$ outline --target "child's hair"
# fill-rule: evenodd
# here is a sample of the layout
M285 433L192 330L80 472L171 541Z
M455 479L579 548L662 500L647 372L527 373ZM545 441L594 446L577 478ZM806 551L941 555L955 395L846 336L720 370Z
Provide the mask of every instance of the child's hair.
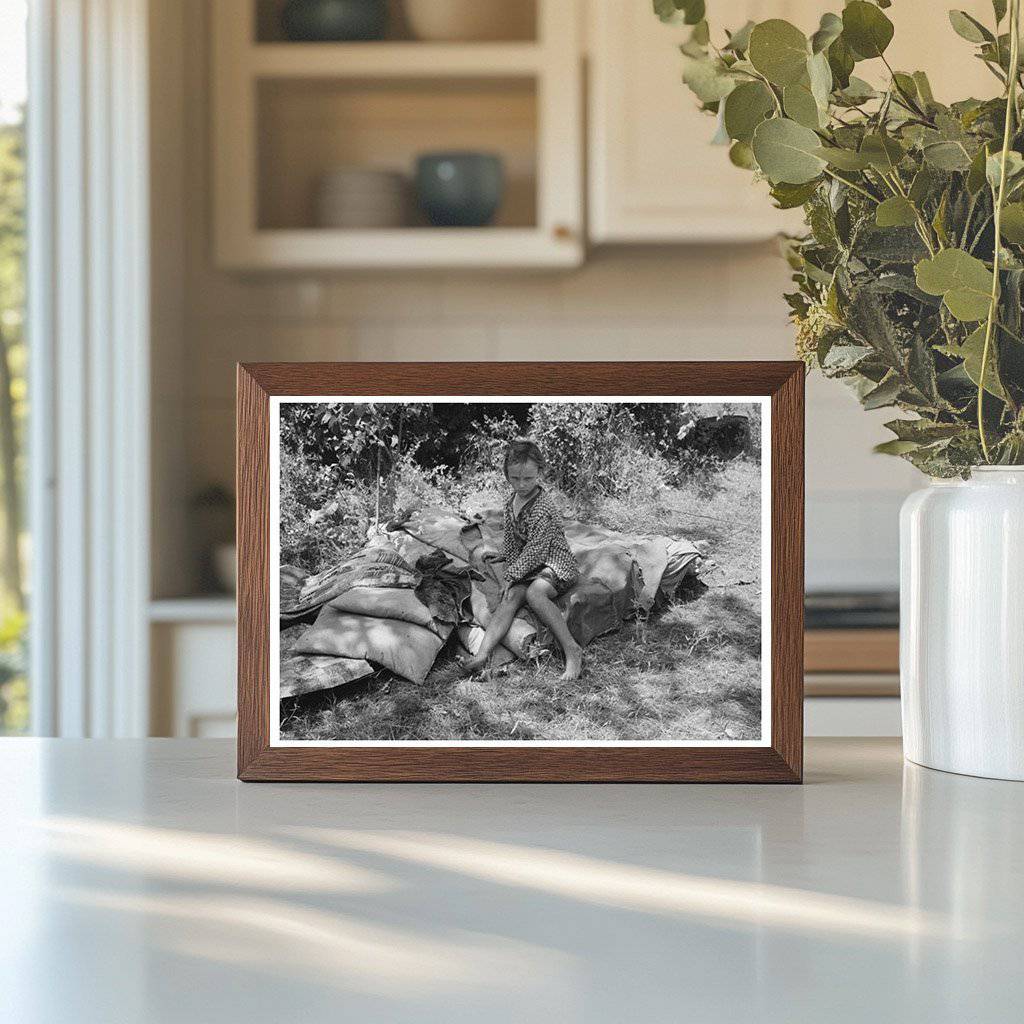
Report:
M538 446L532 440L525 438L517 438L509 443L505 454L503 466L504 474L507 478L510 464L520 464L530 461L534 462L541 471L546 468L546 462Z

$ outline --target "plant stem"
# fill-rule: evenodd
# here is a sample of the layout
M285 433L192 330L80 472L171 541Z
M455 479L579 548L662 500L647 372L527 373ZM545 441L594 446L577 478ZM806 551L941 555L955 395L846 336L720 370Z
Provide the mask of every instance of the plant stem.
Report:
M853 182L839 176L835 174L826 167L823 169L823 173L862 194L872 202L876 204L879 202L879 199L862 187Z
M782 105L780 100L770 82L762 75L756 71L752 74L763 83L768 90L775 104L776 112L779 117L783 117L784 113Z
M907 193L899 177L899 173L890 160L888 160L891 174L887 175L880 171L877 172L880 179L897 197L908 198ZM918 209L914 205L914 213L916 221L915 228L919 236L931 255L934 256L936 252L929 227Z
M978 244L984 232L992 219L992 215L990 214L985 217L968 249L971 254Z
M904 102L906 106L920 117L926 119L924 123L931 126L931 122L927 120L927 114L911 96L905 92L896 80L895 73L884 54L879 55L890 74L890 83L892 88L894 88Z
M994 325L997 318L1001 245L1001 217L1005 194L1007 162L1016 107L1016 94L1019 59L1019 24L1020 0L1011 0L1009 13L1010 55L1010 71L1007 84L1006 107L998 189L995 199L994 216L994 245L992 282L989 312L986 323L984 344L982 353L978 387L978 418L979 434L984 457L987 464L992 461L984 423L984 407L985 383Z
M1011 329L1000 319L996 322L998 327L1017 341L1024 345L1024 337Z

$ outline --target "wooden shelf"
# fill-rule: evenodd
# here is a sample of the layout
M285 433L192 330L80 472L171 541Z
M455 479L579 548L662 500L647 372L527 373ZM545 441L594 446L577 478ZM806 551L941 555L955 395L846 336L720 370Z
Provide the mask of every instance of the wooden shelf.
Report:
M565 238L561 246L530 228L481 228L469 229L412 227L392 230L331 230L327 229L263 230L252 234L237 246L224 246L221 251L221 264L229 268L270 269L284 265L301 269L322 269L341 266L404 268L453 267L486 269L511 264L523 267L569 267L578 265L579 255L572 236Z
M582 200L582 57L578 27L581 0L539 0L536 11L536 40L469 43L398 41L335 43L253 42L254 0L217 0L212 7L212 103L214 253L218 266L236 270L375 268L560 268L580 265L585 251ZM507 185L494 225L475 229L436 229L419 225L389 230L336 230L316 227L314 199L320 179L334 168L354 165L412 173L418 154L448 149L497 152L504 162Z
M332 78L433 78L533 76L539 74L544 64L544 51L535 43L464 43L383 42L379 43L266 43L253 45L242 53L246 71L256 78L286 77L291 78L327 77Z

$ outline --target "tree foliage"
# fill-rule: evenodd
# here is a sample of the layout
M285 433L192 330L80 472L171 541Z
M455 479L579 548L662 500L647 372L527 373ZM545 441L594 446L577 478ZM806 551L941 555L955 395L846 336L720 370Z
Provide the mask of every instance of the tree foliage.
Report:
M699 420L694 407L678 403L347 403L284 403L281 409L280 458L280 537L282 560L313 573L333 563L347 550L364 542L368 527L414 508L435 504L471 512L499 506L509 492L501 470L508 441L524 435L537 441L548 463L543 476L570 514L588 516L613 501L624 522L605 522L614 529L636 528L646 512L657 509L667 489L685 483L700 486L737 454L759 455L760 425L758 410L747 404L704 406Z
M893 70L885 56L895 31L885 12L889 0L850 0L840 14L826 12L812 35L779 18L747 24L714 43L703 3L654 0L659 18L693 25L682 48L684 80L706 112L719 118L719 141L728 142L730 160L768 182L774 203L781 208L803 207L808 232L785 243L796 289L786 296L797 331L797 351L807 365L850 385L866 409L893 407L911 415L888 424L896 438L877 449L906 459L933 476L968 475L973 465L1024 463L1024 144L1019 105L1019 0L995 0L988 26L961 11L950 11L951 29L971 45L1000 85L1000 96L943 104L936 101L924 72ZM854 73L864 61L879 61L887 71L888 87L876 89Z

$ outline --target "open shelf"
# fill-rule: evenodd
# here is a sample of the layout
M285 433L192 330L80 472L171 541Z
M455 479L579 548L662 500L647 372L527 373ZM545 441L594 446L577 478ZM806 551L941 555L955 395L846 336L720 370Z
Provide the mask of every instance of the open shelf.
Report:
M501 13L505 19L494 34L507 41L534 42L538 36L537 0L505 0L504 9ZM254 0L251 38L259 45L267 45L286 41L281 16L286 0ZM405 0L388 0L388 19L385 41L400 41L419 44L412 19L407 14ZM467 42L459 45L473 46L488 45L484 43ZM313 46L313 43L297 43L301 46ZM355 43L356 46L373 45L368 43ZM493 20L489 27L495 26Z
M411 228L390 230L327 230L261 231L252 235L238 264L255 270L285 266L298 269L321 269L342 266L369 268L419 268L444 267L485 269L511 265L525 268L568 267L579 265L580 259L571 238L559 247L529 228L484 228L474 229Z
M476 150L498 153L504 166L506 188L492 227L467 229L467 235L505 228L535 228L537 221L536 95L533 79L498 79L442 81L407 79L275 79L259 82L256 108L259 152L257 167L258 230L326 230L316 222L314 198L322 176L338 167L361 166L399 172L404 176L409 194L406 229L431 230L412 197L416 156L429 151ZM376 232L360 231L359 245L374 245ZM443 235L454 241L453 229L443 229Z
M529 38L495 42L418 42L393 18L394 37L379 42L315 43L281 41L279 0L219 0L213 8L214 241L217 265L232 269L383 267L564 267L578 265L583 259L582 170L582 83L576 0L538 0L532 3ZM325 175L350 167L399 172L407 178L411 198L416 158L423 153L455 150L499 154L504 168L505 187L499 210L488 226L456 229L431 227L412 201L407 217L381 216L376 223L405 222L400 228L338 228L319 224L315 198ZM368 214L351 221L374 223Z
M284 42L249 47L244 59L252 75L261 78L286 77L436 77L529 75L538 73L542 66L543 52L536 44L527 42L489 43L472 44L420 42L322 43L295 43Z

